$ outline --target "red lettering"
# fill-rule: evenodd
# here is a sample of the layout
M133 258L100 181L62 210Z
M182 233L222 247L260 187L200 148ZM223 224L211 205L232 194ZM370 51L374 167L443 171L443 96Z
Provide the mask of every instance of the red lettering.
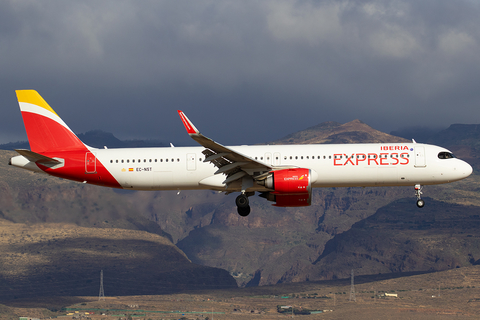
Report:
M368 164L369 166L371 161L375 162L376 165L378 165L377 159L375 158L377 158L377 154L369 153L368 156Z
M386 153L381 153L380 156L380 165L389 165L389 163L384 162L388 159L385 157L389 154Z
M357 157L356 161L356 165L359 165L359 162L367 160L366 159L366 155L364 154L357 154L356 157Z
M401 153L400 155L402 162L399 163L402 165L407 165L409 162L408 153Z
M406 146L397 146L399 145L393 146L388 146L382 145L384 146L380 146L380 150L382 151L386 151L393 150L391 151L398 150L408 150L408 147Z
M346 161L344 164L344 165L348 165L347 164L349 161L353 166L354 164L351 158L349 157L345 154L344 154L347 160ZM352 156L353 158L353 155Z
M342 164L341 163L337 163L338 160L339 162L341 155L342 154L334 154L334 166L342 166ZM338 155L338 159L337 157Z
M399 153L392 153L391 156L392 156L392 160L395 162L391 163L393 165L397 165L399 163L398 154Z

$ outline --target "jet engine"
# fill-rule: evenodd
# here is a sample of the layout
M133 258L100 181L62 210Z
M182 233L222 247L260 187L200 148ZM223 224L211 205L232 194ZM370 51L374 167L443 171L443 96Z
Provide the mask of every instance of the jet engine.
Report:
M289 169L286 169L271 171L266 178L257 182L257 184L263 185L267 188L273 190L272 192L266 192L260 195L270 201L274 201L277 203L273 206L286 207L290 207L309 206L311 203L311 194L312 184L318 179L318 175L314 170L303 168L293 168Z

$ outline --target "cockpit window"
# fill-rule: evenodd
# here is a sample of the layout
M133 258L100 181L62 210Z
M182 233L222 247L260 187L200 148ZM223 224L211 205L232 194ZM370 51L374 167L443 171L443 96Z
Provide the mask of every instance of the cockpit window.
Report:
M455 158L455 157L452 153L448 152L441 152L438 154L438 158L441 159L448 159Z

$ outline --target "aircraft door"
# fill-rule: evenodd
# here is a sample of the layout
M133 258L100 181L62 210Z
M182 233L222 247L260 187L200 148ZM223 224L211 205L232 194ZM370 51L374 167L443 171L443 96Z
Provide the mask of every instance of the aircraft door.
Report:
M87 152L85 156L85 173L89 174L93 174L96 173L96 158L94 153L88 152Z
M421 147L415 147L415 167L424 167L426 166L425 149L423 146Z
M187 170L190 171L195 171L196 169L196 154L192 153L188 153L190 154L187 154Z

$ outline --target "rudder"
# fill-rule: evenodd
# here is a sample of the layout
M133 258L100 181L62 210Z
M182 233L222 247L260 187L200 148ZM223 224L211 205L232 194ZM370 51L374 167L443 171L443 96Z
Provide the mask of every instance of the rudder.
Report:
M17 90L16 92L24 123L31 150L38 153L53 151L63 151L85 149L87 148L73 132L40 95L36 90Z

